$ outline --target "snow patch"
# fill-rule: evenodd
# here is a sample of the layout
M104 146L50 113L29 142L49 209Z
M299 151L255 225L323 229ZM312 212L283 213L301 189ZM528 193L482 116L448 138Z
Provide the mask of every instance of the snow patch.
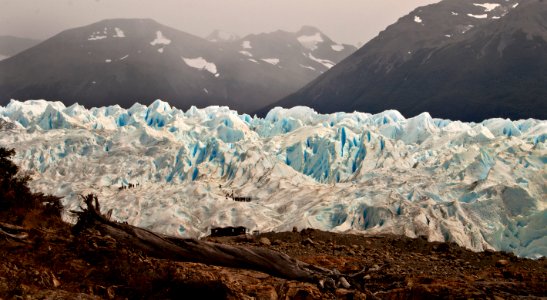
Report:
M238 52L241 54L249 57L253 57L252 53L251 53L248 51L242 50Z
M116 27L115 28L115 35L112 37L118 38L122 38L126 37L124 33L120 28Z
M217 77L219 76L216 65L213 63L208 61L202 57L192 58L188 58L182 57L183 61L190 67L200 70L205 70L209 72Z
M485 19L489 16L487 14L475 15L471 14L467 14L467 16L479 19Z
M276 65L281 61L277 58L262 58L261 60L268 63L274 65Z
M153 46L158 45L169 45L171 42L171 40L170 40L164 36L163 35L161 31L157 31L156 34L156 38L151 42L149 43Z
M92 41L96 40L100 40L108 38L107 37L106 33L102 35L100 31L98 31L93 33L88 37L88 40Z
M477 3L475 3L472 5L484 8L485 12L489 12L495 9L500 6L500 4L494 3L485 3L481 4Z
M422 23L422 19L418 16L414 16L414 22L418 23Z
M470 30L475 26L473 25L467 25L465 26L464 26L462 31L460 32L463 34L464 34Z
M127 58L129 55L126 55L122 57L118 60L123 60Z
M105 62L108 63L112 62L112 60L110 59L106 59Z
M164 52L164 48L163 47L156 50L160 53L163 53Z
M335 51L339 52L344 50L346 48L343 45L339 44L334 44L336 45L331 45L331 48Z
M243 41L241 46L243 47L241 48L248 49L252 49L251 42L247 40L245 40L246 41Z
M322 34L318 32L313 35L307 35L299 36L297 39L302 46L312 51L316 49L318 44L323 42L324 41L321 35Z

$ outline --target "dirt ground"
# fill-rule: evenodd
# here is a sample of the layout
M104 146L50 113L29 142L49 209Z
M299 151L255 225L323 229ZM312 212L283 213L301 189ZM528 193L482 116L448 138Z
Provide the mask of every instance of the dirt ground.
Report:
M33 228L26 243L6 237L0 237L0 299L256 299L539 299L547 297L547 264L545 259L531 260L518 258L511 254L495 252L473 253L454 244L430 243L421 238L415 239L396 236L369 237L360 235L337 234L313 230L305 230L298 232L266 233L256 236L206 238L210 241L254 247L265 247L285 253L308 263L338 270L345 274L360 273L354 277L357 284L348 289L323 290L314 284L285 280L258 272L151 258L96 231L87 230L76 236L72 234L70 226L65 224L50 228Z

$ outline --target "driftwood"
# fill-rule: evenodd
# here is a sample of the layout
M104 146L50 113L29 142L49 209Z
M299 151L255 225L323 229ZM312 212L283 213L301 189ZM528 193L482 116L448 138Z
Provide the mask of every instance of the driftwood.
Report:
M88 227L97 230L104 235L109 235L117 241L130 245L153 257L189 262L195 262L213 265L243 269L249 269L259 271L282 278L315 283L325 288L335 288L339 286L349 289L350 285L340 272L312 265L295 259L285 254L272 250L261 248L227 245L192 239L175 239L166 237L138 227L111 221L100 213L100 205L95 195L82 196L86 206L81 212L72 212L78 215L79 220L74 229L79 231Z

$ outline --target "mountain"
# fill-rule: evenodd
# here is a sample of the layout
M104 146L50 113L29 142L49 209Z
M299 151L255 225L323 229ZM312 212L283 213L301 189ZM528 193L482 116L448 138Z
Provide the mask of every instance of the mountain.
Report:
M5 59L34 46L40 42L39 40L10 36L0 36L0 61Z
M205 38L208 40L214 42L229 42L238 40L242 39L236 34L219 30L215 30Z
M162 233L190 237L205 236L214 226L244 226L251 230L272 231L312 228L337 232L423 236L432 241L450 241L474 250L497 249L528 257L547 256L545 178L545 159L547 135L547 121L490 119L477 124L436 119L425 113L407 119L394 109L377 114L353 113L319 114L309 108L274 109L264 118L252 118L224 107L192 108L185 112L158 100L148 106L136 104L127 109L116 106L86 109L78 105L67 107L61 103L36 100L24 102L12 101L5 107L0 106L0 119L13 126L1 128L0 145L16 149L16 162L33 177L32 189L61 197L67 211L78 209L82 202L78 195L93 193L98 195L104 212L112 209L112 218ZM228 197L232 193L236 196L252 198L251 202L235 202ZM138 187L124 190L119 187L139 183Z
M0 63L0 104L6 104L11 99L32 99L41 98L62 101L67 104L78 103L88 106L101 106L118 104L127 107L136 101L149 103L158 98L167 99L179 108L186 109L192 106L226 105L243 112L251 112L293 92L315 78L355 50L349 46L336 44L318 30L306 28L305 32L311 35L311 41L306 40L307 36L282 31L234 40L212 42L160 24L150 19L112 19L65 31L38 45ZM304 42L300 43L298 38L303 38Z
M493 117L547 119L547 54L547 3L539 0L516 1L510 0L497 0L486 3L466 0L445 0L438 3L419 8L400 19L344 61L297 92L260 111L263 115L272 106L291 107L297 105L306 105L325 113L339 111L363 111L375 113L388 109L397 109L406 116L413 116L427 110L432 116L468 121L479 121Z

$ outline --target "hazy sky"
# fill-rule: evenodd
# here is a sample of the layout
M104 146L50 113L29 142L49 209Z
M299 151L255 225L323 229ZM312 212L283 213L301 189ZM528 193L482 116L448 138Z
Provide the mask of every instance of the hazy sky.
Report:
M0 0L0 35L9 35L45 39L65 29L86 25L107 18L152 18L159 22L192 34L204 37L216 28L243 36L250 33L270 32L280 29L296 32L302 25L316 26L336 41L355 44L368 41L387 26L416 7L436 2L440 0Z

